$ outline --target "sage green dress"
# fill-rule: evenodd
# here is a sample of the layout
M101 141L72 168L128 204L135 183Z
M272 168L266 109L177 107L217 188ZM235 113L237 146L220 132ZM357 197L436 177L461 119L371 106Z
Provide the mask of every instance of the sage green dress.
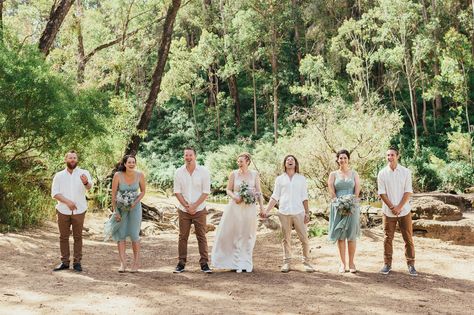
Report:
M113 214L105 224L104 230L105 240L112 239L115 241L123 241L127 239L127 237L134 242L139 241L140 237L139 235L142 221L142 211L141 202L139 202L133 209L123 209L118 204L116 210L121 216L121 222L115 222L115 217ZM133 191L138 193L139 189L139 176L137 172L134 182L131 184L126 183L122 172L119 172L119 181L118 192Z
M332 202L330 206L329 227L328 236L329 240L335 242L338 240L342 240L346 239L351 240L356 240L360 235L360 209L358 205L355 213L347 216L341 216L337 211L337 210ZM351 176L347 178L343 178L338 171L335 174L334 188L336 193L336 198L345 195L353 195L355 192L355 172L351 171Z

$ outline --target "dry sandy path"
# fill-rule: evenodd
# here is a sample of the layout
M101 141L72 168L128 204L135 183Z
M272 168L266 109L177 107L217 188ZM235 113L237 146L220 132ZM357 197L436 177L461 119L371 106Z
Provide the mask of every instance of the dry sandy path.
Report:
M255 271L251 273L216 272L210 276L199 272L197 246L194 235L190 237L188 272L177 275L171 273L175 265L177 235L172 233L143 238L142 272L136 273L117 274L116 246L112 243L104 243L101 239L101 227L104 217L88 213L86 224L91 230L85 235L83 264L84 270L81 274L70 271L53 273L51 269L58 261L59 248L57 230L54 222L47 222L43 227L18 233L0 234L0 314L117 314L307 314L322 313L326 314L359 313L379 314L402 313L416 313L471 314L474 306L474 247L453 245L437 240L416 237L417 267L420 274L416 279L407 275L403 257L403 244L400 233L396 235L394 270L388 277L376 273L381 266L382 233L380 229L365 230L358 246L357 263L360 272L356 274L337 274L336 247L321 238L311 238L311 254L319 271L312 274L303 273L301 264L294 264L294 270L287 274L280 273L281 249L277 233L259 233L254 255ZM209 234L209 245L213 244L214 232ZM300 249L294 235L294 250Z

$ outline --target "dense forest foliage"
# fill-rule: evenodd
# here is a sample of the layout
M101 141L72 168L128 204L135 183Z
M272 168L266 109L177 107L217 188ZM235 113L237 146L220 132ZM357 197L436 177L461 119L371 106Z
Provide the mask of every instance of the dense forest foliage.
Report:
M124 152L137 152L141 168L146 172L149 183L162 190L170 189L175 169L182 164L182 147L191 145L198 149L198 160L212 170L214 192L222 191L239 152L248 150L253 156L253 166L262 173L263 187L269 192L276 174L281 171L281 159L289 152L300 158L302 172L309 178L311 195L315 198L324 197L328 173L336 168L334 153L342 147L351 150L353 167L361 174L364 198L374 198L376 173L383 165L386 146L393 144L400 148L403 164L413 169L416 191L444 190L461 192L474 183L472 131L474 88L474 0L186 0L0 0L0 227L22 227L36 223L53 210L48 191L52 175L62 167L63 152L72 148L80 151L80 164L91 171L96 183L92 196L98 208L108 207L108 179L115 163Z

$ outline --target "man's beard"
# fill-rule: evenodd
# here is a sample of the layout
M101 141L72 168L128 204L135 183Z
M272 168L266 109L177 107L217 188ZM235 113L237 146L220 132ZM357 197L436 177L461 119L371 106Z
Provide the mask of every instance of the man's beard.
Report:
M77 163L73 163L67 162L67 168L73 170L77 167Z

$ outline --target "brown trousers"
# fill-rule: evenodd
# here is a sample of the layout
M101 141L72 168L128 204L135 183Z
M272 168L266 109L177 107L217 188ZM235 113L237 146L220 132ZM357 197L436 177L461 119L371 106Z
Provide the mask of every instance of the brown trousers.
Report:
M82 258L82 233L85 215L85 213L72 215L65 215L57 211L57 218L60 236L59 235L60 243L61 260L64 264L69 265L70 261L70 252L69 243L70 229L72 225L74 244L74 263L80 263Z
M188 240L190 232L191 225L194 224L196 237L198 242L198 246L200 255L200 265L208 263L208 248L206 234L206 219L208 211L205 209L197 212L193 215L189 214L178 209L179 217L179 238L178 247L179 263L185 265L187 260L187 248Z
M396 228L398 221L399 228L405 243L405 254L406 260L408 265L414 265L415 261L415 253L413 237L412 217L410 212L408 215L401 217L387 217L385 214L383 218L384 228L384 263L390 266L392 262L393 248L392 244Z
M302 259L303 263L308 262L309 264L309 244L306 224L304 222L304 217L305 215L303 211L302 213L295 215L285 215L278 213L278 216L280 220L283 236L283 241L282 241L284 253L284 263L290 263L292 257L291 248L291 237L292 227L294 226L295 230L302 245Z

